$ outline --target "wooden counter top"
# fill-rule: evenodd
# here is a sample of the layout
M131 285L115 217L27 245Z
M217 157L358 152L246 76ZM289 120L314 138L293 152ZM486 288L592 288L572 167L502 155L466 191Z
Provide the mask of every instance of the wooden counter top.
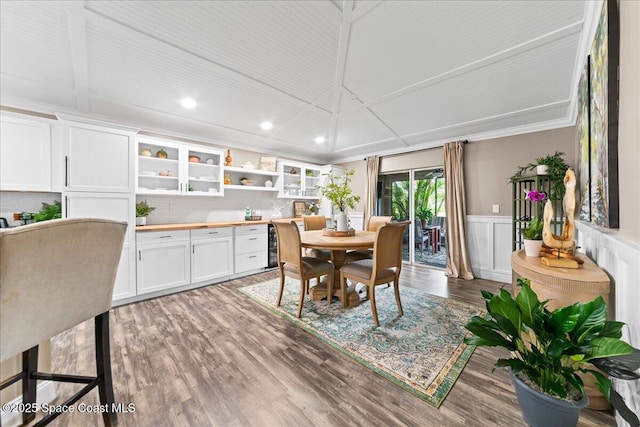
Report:
M266 224L274 220L287 220L302 221L302 218L274 218L270 219L266 219L254 221L241 220L229 221L201 222L203 223L187 223L165 224L157 224L140 226L136 226L136 232L172 231L181 230L185 230L207 228L215 228L235 226L242 226L256 224Z

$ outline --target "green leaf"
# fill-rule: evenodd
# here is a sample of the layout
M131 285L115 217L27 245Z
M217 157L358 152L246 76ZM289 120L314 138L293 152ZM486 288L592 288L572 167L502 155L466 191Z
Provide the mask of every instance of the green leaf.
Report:
M573 305L561 308L551 313L549 320L550 331L555 335L560 334L564 334L573 330L576 326L580 316L580 307L577 303Z
M591 350L586 360L597 358L609 357L627 355L633 352L634 348L627 343L618 339L605 337L607 338L594 338L591 342Z
M523 323L530 327L533 327L534 321L534 312L538 310L540 306L540 303L535 292L531 289L529 285L525 285L527 286L522 286L520 291L516 298L516 303L521 313Z
M580 317L576 323L576 327L571 333L572 338L578 343L584 340L588 340L590 336L600 331L603 327L606 320L607 312L607 308L603 298L600 296L593 301L588 303L577 303L573 305L581 307Z
M637 416L626 404L621 396L611 386L610 391L609 400L612 405L620 416L628 422L630 426L635 427L640 427L640 421Z

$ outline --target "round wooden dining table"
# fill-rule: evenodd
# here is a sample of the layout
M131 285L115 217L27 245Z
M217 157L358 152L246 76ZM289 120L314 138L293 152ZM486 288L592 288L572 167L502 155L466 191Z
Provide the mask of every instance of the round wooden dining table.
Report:
M356 230L355 235L351 236L328 236L324 235L322 230L300 231L301 243L302 248L311 248L331 251L331 260L335 267L333 283L334 295L340 296L340 278L339 269L344 265L347 250L355 250L370 249L374 247L376 232ZM321 284L312 289L312 299L320 299L325 297L327 292L326 288ZM348 306L357 306L359 303L359 299L356 294L356 298L348 298Z

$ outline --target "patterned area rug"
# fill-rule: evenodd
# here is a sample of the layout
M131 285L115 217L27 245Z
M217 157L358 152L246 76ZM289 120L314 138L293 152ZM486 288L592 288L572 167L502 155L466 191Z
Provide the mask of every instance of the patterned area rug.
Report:
M369 301L362 302L358 307L343 309L338 301L328 306L326 301L315 302L306 296L301 320L295 317L299 293L299 282L287 278L281 308L275 306L279 283L279 278L241 288L241 292L379 374L434 406L439 407L453 386L476 347L465 345L462 341L468 332L463 326L471 316L483 313L483 309L432 295L410 288L400 287L404 316L399 317L392 287L377 286L376 297L380 327L374 328Z

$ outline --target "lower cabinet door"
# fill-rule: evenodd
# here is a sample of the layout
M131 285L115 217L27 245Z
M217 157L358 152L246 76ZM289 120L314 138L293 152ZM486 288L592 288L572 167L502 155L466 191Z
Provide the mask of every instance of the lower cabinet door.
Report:
M191 282L196 283L221 277L229 276L233 274L233 239L230 235L229 237L206 239L192 240L191 245Z
M189 240L184 241L152 243L142 245L138 244L137 251L137 293L142 294L190 284L190 267Z

